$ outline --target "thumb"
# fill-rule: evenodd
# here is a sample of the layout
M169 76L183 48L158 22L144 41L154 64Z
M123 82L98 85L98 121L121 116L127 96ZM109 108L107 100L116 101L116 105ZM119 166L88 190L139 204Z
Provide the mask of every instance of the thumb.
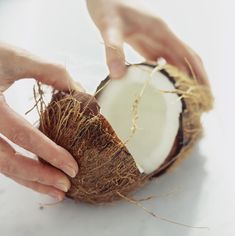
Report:
M120 27L116 26L109 26L102 34L102 36L104 40L105 45L106 57L107 64L109 68L110 74L112 78L119 78L125 74L126 70L125 61L125 57L123 47L123 35L121 30Z

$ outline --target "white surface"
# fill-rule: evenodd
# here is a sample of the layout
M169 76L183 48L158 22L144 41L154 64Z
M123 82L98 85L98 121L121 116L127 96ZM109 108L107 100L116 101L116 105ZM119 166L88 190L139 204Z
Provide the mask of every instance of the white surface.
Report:
M233 0L179 0L175 1L167 0L152 1L148 1L152 9L165 19L179 36L199 52L203 59L209 74L216 101L215 110L204 118L205 136L191 156L186 160L174 172L163 176L141 190L137 196L161 195L174 191L170 196L162 197L142 203L148 208L161 215L189 225L202 226L208 226L211 230L190 229L157 220L147 214L140 209L125 202L120 202L105 206L93 206L75 203L69 200L57 205L39 209L39 203L48 203L50 199L21 187L1 175L0 180L0 235L14 236L61 235L103 235L166 236L178 235L183 236L218 236L222 235L231 236L235 235L234 215L235 209L234 167L235 161L233 148L235 140L234 130L235 126L234 59L234 49L235 36L234 29L235 15L235 5ZM90 89L95 86L95 78L102 79L106 73L103 48L98 35L87 14L83 0L37 0L0 0L0 39L25 48L47 58L52 58L63 62L77 79ZM12 107L22 114L33 104L29 99L32 95L32 81L20 81L6 93L7 99ZM128 50L128 59L134 61L135 55ZM33 113L27 117L30 121L34 121L35 117Z

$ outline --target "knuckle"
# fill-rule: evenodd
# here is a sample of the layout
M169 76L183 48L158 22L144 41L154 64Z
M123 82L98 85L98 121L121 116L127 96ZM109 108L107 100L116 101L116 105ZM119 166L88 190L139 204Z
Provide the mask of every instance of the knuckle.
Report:
M63 65L59 64L51 63L47 63L46 66L47 73L50 73L51 76L61 76L68 75L68 73L66 69Z
M149 20L148 27L150 27L152 29L158 27L156 28L163 29L167 29L168 27L167 23L162 19L160 17L156 16L149 16Z
M39 184L35 183L32 183L27 186L27 187L32 189L37 192L41 192L41 188Z
M119 52L122 51L122 48L119 42L113 41L111 40L109 41L107 46L114 50Z
M14 167L8 159L3 159L5 160L1 161L0 166L0 172L4 174L11 174L15 173L15 169Z
M58 73L67 74L68 73L66 69L63 65L59 64L56 64L54 65L56 70L57 70Z
M101 31L105 32L109 29L111 18L108 16L105 15L100 17L98 27L99 27Z
M19 131L13 134L12 135L10 139L11 139L11 141L19 145L29 144L31 139L29 134L27 132Z
M50 184L44 177L40 176L39 175L37 179L36 177L35 183L36 182L43 184L48 184L46 185Z
M99 23L99 27L101 31L105 32L108 28L108 25L107 20L102 18Z
M49 182L49 178L47 177L49 177L46 171L47 169L46 165L41 163L40 163L36 171L35 170L36 174L34 181L39 183L46 184Z
M106 51L107 55L110 59L114 58L116 58L114 59L119 58L123 60L124 56L124 53L122 47L118 42L112 41L107 41L105 47L106 45Z
M46 183L46 178L41 175L41 174L39 170L37 174L33 179L33 181L40 183Z

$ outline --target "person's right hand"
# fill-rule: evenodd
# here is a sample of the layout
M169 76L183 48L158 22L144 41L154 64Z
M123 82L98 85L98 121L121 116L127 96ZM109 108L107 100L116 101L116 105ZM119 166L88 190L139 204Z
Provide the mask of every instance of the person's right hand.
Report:
M78 167L76 162L70 154L64 149L56 144L11 109L7 104L2 93L6 90L17 80L25 78L34 78L43 83L50 85L59 90L67 90L72 87L77 87L66 70L59 65L50 63L37 58L22 50L18 49L0 43L0 133L16 144L33 153L40 157L52 165L50 166L17 153L4 139L0 137L0 172L18 183L30 188L41 193L47 194L59 200L63 199L66 191L70 188L70 182L65 173L73 178L78 173ZM23 90L18 92L23 94Z
M143 56L146 60L155 61L159 58L163 57L169 63L175 66L191 76L195 76L200 83L209 85L206 71L200 58L197 53L188 46L176 36L162 19L155 15L141 8L141 7L136 0L87 0L87 4L90 15L96 25L100 31L104 41L105 47L107 64L112 78L119 78L123 76L126 71L125 61L125 55L123 47L124 42L128 43L132 47Z

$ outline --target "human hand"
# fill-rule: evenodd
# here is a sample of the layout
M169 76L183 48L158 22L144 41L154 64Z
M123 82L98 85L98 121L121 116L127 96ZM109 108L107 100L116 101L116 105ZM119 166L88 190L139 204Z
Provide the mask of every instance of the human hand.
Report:
M0 137L0 172L17 182L36 191L49 195L59 200L63 199L66 191L70 188L70 182L65 173L73 178L77 173L78 167L76 162L73 158L66 150L56 144L11 109L7 104L4 98L3 92L9 88L15 81L24 78L33 78L43 83L50 85L59 90L68 90L76 86L67 71L59 65L46 62L31 55L25 51L6 45L0 43L0 133L16 144L39 156L53 166L46 165L36 160L31 159L16 152L4 139Z
M91 16L96 25L99 29L103 38L105 45L107 63L112 77L116 78L122 76L125 72L125 57L123 49L123 44L125 41L144 57L148 60L155 61L159 58L163 57L169 63L175 66L192 76L194 75L202 84L208 84L207 77L203 64L199 56L190 48L177 37L161 19L137 7L136 1L112 0L107 1L103 0L87 0L88 9Z

